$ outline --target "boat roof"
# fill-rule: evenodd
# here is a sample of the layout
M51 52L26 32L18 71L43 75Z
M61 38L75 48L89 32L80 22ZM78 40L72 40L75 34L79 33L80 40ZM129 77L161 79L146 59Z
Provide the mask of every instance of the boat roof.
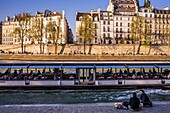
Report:
M170 62L0 62L0 68L86 68L84 69L89 68L130 68L128 69L133 68L170 68Z

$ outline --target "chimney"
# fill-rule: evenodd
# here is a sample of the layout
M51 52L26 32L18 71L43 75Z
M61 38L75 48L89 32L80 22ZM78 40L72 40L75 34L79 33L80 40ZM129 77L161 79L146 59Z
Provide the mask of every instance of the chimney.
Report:
M65 17L65 10L62 10L62 15L64 19Z
M6 18L6 21L9 21L10 19L10 17L8 15Z
M92 16L94 12L94 11L93 8L90 12Z
M101 9L99 7L98 9L98 13L100 13Z
M165 9L163 10L169 10L169 7L167 6L163 8Z

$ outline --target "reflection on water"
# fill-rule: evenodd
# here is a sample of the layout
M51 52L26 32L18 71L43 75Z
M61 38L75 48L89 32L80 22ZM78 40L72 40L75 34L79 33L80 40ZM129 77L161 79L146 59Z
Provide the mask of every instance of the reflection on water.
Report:
M0 105L13 104L64 104L83 103L92 103L111 102L119 102L127 100L131 97L132 92L136 91L139 92L139 90L131 90L115 89L109 90L110 89L106 90L0 90ZM148 94L152 101L170 101L170 90L152 89L145 89L146 93Z

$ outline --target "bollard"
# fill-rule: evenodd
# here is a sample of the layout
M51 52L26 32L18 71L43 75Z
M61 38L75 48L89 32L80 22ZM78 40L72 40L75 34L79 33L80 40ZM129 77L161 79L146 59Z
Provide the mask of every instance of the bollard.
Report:
M161 80L161 84L165 84L165 80Z
M122 80L118 80L118 85L122 85L123 81L122 83Z
M25 80L25 85L30 85L30 80Z

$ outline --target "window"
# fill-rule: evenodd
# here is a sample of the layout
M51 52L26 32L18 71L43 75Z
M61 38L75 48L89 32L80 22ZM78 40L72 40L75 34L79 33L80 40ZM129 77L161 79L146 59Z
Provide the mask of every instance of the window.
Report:
M122 38L122 34L120 34L120 38Z
M105 31L105 26L103 26L103 30L105 33L106 29Z
M97 38L95 38L95 43L97 43Z
M152 14L150 14L151 19L152 18Z
M148 17L147 13L145 16L146 17Z
M118 22L116 22L116 26L118 26Z
M116 20L118 20L118 17L116 17Z
M118 34L116 34L116 38L118 38Z
M110 32L110 27L108 25L108 32Z
M165 18L164 14L163 17L164 18Z
M120 23L120 26L122 26L122 23Z
M95 36L97 36L97 31L95 29Z
M130 29L128 27L128 33L130 33Z
M122 17L120 17L120 20L122 20Z
M95 23L95 28L97 28L97 23Z
M118 33L118 28L116 28L116 32Z
M130 27L130 23L128 23L128 27Z
M104 26L106 24L104 20L103 22Z
M108 34L108 38L110 38L110 34Z
M130 39L130 35L128 33L128 39Z
M80 43L84 42L83 41L82 37L81 39L80 37Z
M120 32L122 33L122 28L120 28Z
M82 21L82 17L80 17L79 20Z
M110 25L110 21L108 21L108 25Z
M105 32L103 35L103 38L107 37L106 36Z

